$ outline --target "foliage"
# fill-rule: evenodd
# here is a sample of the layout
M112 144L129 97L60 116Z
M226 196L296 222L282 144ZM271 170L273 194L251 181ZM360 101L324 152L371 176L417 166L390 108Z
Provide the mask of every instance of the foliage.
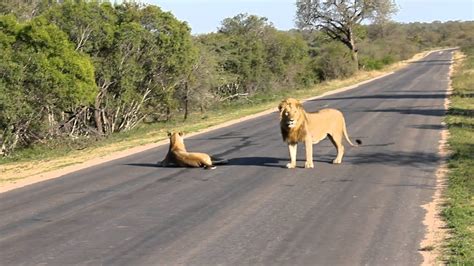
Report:
M0 27L1 31L0 40L1 50L0 75L2 79L0 85L0 106L2 110L0 117L1 132L0 139L3 153L10 153L19 142L26 144L46 136L52 137L60 133L58 125L67 121L68 113L74 112L75 109L92 102L96 89L94 82L94 72L89 57L74 50L66 35L55 26L50 24L44 18L36 18L24 24L18 23L13 16L0 16Z
M310 85L312 80L310 70L307 65L310 59L308 55L308 46L301 33L295 32L290 33L277 31L265 18L244 14L240 14L234 17L224 20L223 24L218 33L199 36L197 40L203 47L207 47L211 56L217 59L215 72L219 74L217 86L213 90L218 100L231 99L236 100L240 96L246 96L265 91L298 86L302 84Z
M53 5L57 4L57 0L27 0L29 1L21 0L5 0L0 2L0 14L11 14L15 16L19 21L24 21L29 20L37 16L46 10Z
M100 90L96 96L93 113L95 125L99 134L108 134L118 131L131 129L148 116L154 114L159 117L164 111L169 115L170 109L175 106L174 93L183 83L195 58L195 52L187 25L176 20L170 13L163 12L157 6L143 6L133 3L127 3L114 7L107 3L77 1L75 2L68 1L49 10L45 15L67 33L71 41L75 43L77 49L82 50L92 56L96 70L96 82Z
M318 53L313 62L313 66L314 70L320 80L327 80L347 77L353 74L357 69L357 67L354 61L352 61L351 56L343 46L339 43L333 42L324 44L319 50Z

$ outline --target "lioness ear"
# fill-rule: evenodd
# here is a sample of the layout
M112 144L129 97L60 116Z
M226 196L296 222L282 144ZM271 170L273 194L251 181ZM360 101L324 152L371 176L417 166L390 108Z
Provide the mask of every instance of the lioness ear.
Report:
M167 136L170 137L171 137L172 133L173 132L167 131Z
M185 135L184 134L184 132L180 131L178 134L181 136Z

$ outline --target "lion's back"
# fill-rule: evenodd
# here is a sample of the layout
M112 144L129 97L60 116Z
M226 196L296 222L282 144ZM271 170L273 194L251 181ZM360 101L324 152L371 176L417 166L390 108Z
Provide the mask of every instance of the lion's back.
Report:
M309 130L313 136L317 137L321 136L322 137L329 133L343 130L344 122L344 118L342 112L336 109L330 108L326 108L315 112L307 113L307 117L309 125Z

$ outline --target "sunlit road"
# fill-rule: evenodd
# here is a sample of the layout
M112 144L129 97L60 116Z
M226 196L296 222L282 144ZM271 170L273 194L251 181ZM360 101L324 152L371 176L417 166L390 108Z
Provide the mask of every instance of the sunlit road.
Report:
M434 193L435 171L439 163L437 152L444 112L443 105L448 83L448 71L452 55L450 51L434 53L393 74L348 91L305 103L308 112L327 106L344 111L350 137L363 140L363 146L354 148L347 145L342 166L330 164L336 153L328 139L314 146L315 169L304 169L304 148L300 145L298 156L298 169L289 170L284 168L288 160L288 151L280 136L277 112L272 114L186 139L188 150L207 152L230 160L230 164L211 170L156 167L155 163L164 157L167 147L150 150L58 178L0 194L0 265L157 265L223 265L366 265L419 265L423 259L418 252L425 228L422 223L425 212L420 206L430 201Z

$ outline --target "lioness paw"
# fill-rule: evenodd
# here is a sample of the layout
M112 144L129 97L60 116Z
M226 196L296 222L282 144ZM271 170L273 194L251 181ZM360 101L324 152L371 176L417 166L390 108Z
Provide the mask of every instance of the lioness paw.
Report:
M306 162L305 164L305 168L314 168L314 166L313 162Z
M291 169L296 167L296 165L291 163L288 163L286 166L286 168Z

